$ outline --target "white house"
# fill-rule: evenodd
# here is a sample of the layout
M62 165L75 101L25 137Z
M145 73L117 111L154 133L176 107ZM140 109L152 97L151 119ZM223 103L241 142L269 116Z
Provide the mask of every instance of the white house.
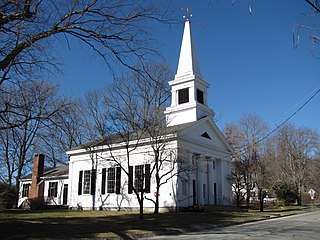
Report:
M69 167L68 182L61 183L60 189L67 184L68 199L67 203L70 208L97 209L131 209L140 208L135 192L144 192L144 209L151 209L155 206L153 201L158 197L160 210L175 209L198 205L216 204L223 205L232 205L231 174L231 155L233 151L224 136L213 121L214 113L208 106L208 96L207 92L209 85L201 75L192 34L190 20L186 19L184 29L177 72L174 79L169 82L172 94L171 104L165 111L167 126L161 137L162 146L160 154L163 160L158 174L163 177L160 189L157 188L154 168L160 165L155 163L154 140L147 135L135 136L126 144L121 140L121 136L117 135L107 136L84 145L79 146L68 151L69 159Z
M25 207L29 207L29 202L25 200L34 198L38 199L41 198L46 204L51 205L67 205L68 193L68 166L61 166L53 168L44 169L44 155L39 154L35 156L32 174L25 176L19 180L19 192L18 207L26 203Z
M166 142L165 146L162 151L172 162L162 168L160 174L164 175L169 172L166 183L157 191L154 174L151 170L154 166L154 154L151 146L152 139L148 137L132 140L129 145L130 155L128 160L126 145L119 141L110 141L106 139L101 139L88 144L72 149L66 153L70 156L69 169L69 190L68 203L70 207L119 209L138 208L139 204L135 195L132 190L132 185L140 191L141 183L145 185L145 198L153 201L158 194L160 209L181 208L201 204L231 204L232 195L231 188L231 159L232 149L221 132L213 121L214 111L207 106L207 90L210 86L201 76L192 34L190 20L186 19L185 24L177 72L174 79L168 82L172 90L171 106L166 109L167 129L164 137ZM145 199L144 208L154 208L154 203ZM142 182L141 176L145 176Z

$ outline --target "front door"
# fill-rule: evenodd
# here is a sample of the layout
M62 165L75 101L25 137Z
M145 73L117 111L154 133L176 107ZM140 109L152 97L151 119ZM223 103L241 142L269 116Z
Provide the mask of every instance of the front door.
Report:
M193 180L193 205L197 205L197 201L196 186L196 180Z
M214 183L214 204L217 205L217 185L218 184Z
M68 184L64 184L63 193L63 205L67 205L68 195Z

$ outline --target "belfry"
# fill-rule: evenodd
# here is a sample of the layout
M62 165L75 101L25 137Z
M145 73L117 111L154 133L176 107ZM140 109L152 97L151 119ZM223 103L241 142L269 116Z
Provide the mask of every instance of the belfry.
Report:
M204 117L208 117L213 118L214 114L213 110L208 107L207 94L207 90L210 85L203 78L201 74L194 42L192 35L190 17L188 16L185 21L184 29L180 52L179 60L176 74L174 80L168 82L171 87L171 106L166 108L165 112L167 124L167 126L172 126L190 122L194 122Z

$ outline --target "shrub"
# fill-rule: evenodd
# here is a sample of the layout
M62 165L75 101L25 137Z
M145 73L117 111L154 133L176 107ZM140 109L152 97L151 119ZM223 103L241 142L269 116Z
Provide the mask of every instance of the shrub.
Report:
M287 205L294 203L295 203L299 196L298 192L295 186L291 184L286 183L282 183L275 188L275 190L277 197L279 200L283 200L284 204Z
M43 197L37 197L39 198L35 198L29 199L30 207L31 210L40 210L45 208L45 205Z
M9 185L5 183L0 183L0 210L10 209L14 207L16 203L16 198L17 196L15 187Z

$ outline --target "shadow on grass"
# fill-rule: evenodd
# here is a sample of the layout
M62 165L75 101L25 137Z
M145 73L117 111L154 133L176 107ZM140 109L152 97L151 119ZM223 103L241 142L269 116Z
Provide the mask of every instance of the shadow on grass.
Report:
M305 212L305 208L273 210L262 212L233 212L229 211L203 212L188 212L153 214L144 214L144 220L140 220L138 213L101 211L76 211L66 210L28 211L19 211L0 212L0 239L66 239L85 238L89 239L93 238L106 239L129 239L159 235L168 235L212 229L217 226L222 226L279 216L283 214L295 214Z
M162 235L177 234L185 232L191 232L201 228L211 228L215 225L224 223L231 222L233 217L231 213L172 213L165 213L157 215L150 214L146 214L144 220L138 220L138 214L128 213L122 213L110 215L106 211L104 216L96 216L94 211L90 217L90 212L83 213L81 212L75 213L71 211L61 212L59 216L55 216L54 212L41 212L41 215L33 214L26 212L22 213L6 213L0 214L0 238L3 239L64 239L79 238L130 239L138 237L145 237L153 235ZM104 215L100 211L100 215Z

